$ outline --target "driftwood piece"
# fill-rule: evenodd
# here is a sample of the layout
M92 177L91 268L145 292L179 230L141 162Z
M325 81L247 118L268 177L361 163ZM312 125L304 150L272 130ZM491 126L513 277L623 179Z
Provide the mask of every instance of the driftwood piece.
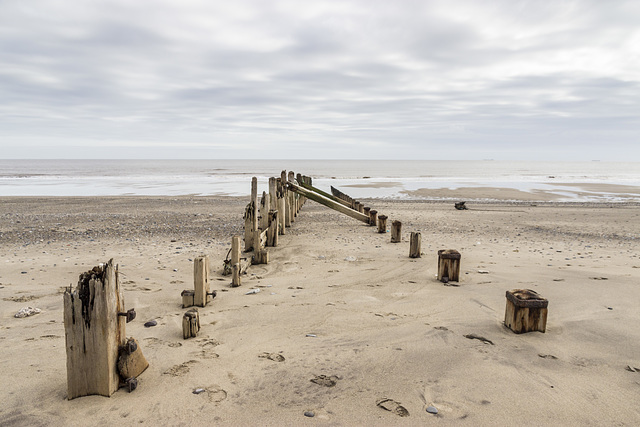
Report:
M385 215L382 215L378 216L378 233L386 233L387 231L387 218L389 218Z
M507 292L506 293L505 325L514 332L519 334L534 331L545 332L548 312L548 300L544 298L534 291L527 289L515 289Z
M395 220L392 222L391 233L391 243L397 243L401 242L402 231L402 223L399 221Z
M200 329L199 313L196 307L187 311L183 316L183 320L182 324L183 330L183 338L188 339L196 336Z
M72 399L77 397L95 394L109 396L118 389L120 380L117 365L119 348L126 343L125 328L126 317L118 315L124 312L124 300L119 281L118 268L111 259L106 264L102 264L81 275L77 287L66 289L63 296L64 304L64 320L67 363L67 398Z
M412 258L420 258L421 256L421 233L419 232L411 232L410 239L410 246L409 257Z
M461 254L456 250L451 249L447 250L438 250L438 280L446 283L452 281L457 282L459 281L460 265Z
M205 255L194 258L194 305L202 307L205 307L208 302L210 289L209 264L209 255Z

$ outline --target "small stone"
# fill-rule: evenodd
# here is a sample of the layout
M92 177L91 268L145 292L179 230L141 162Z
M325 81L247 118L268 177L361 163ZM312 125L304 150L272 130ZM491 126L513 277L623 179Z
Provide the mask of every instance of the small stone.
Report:
M315 334L306 334L306 337L317 337L317 335Z
M345 259L345 261L353 262L356 261L356 258L352 256L347 256Z
M21 274L27 274L27 271L22 271Z
M612 307L608 307L607 306L608 310L613 310L613 308Z
M436 407L432 406L428 406L426 409L427 412L433 414L438 414L438 409Z
M304 414L304 416L309 417L314 417L315 415L316 414L312 411L305 411Z
M157 321L156 320L152 320L147 322L143 325L148 328L148 327L152 327L157 325Z
M200 394L204 392L206 390L202 388L197 388L195 389L194 389L192 393L195 394Z
M27 307L20 309L14 316L14 317L19 318L23 318L31 316L40 313L41 311L40 309L31 307Z

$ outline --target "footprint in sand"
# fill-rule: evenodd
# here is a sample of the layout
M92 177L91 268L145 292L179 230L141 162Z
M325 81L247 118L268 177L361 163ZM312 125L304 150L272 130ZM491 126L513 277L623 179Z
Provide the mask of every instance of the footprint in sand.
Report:
M376 403L377 406L381 408L391 412L397 415L402 417L406 417L410 415L407 409L400 404L400 403L388 398L382 398L384 399L379 399Z
M182 376L186 374L190 371L190 366L196 363L198 363L199 362L195 360L191 360L178 365L175 365L163 373L164 375L177 376Z
M264 352L257 357L261 358L265 358L274 361L278 362L282 362L286 360L285 359L281 354Z
M219 358L219 354L216 353L212 351L204 350L194 352L190 353L191 356L196 357L202 359L214 359Z
M3 298L4 302L5 301L17 302L22 303L30 301L41 298L43 296L28 295L24 295L19 297L11 296L13 297Z
M204 387L204 392L197 393L198 395L202 395L207 397L210 402L214 403L218 403L224 401L227 397L227 392L223 389L217 385L211 385L213 386Z
M339 379L337 376L332 376L328 377L324 375L320 375L310 380L310 381L316 384L321 385L327 387L334 387Z
M166 345L173 348L180 347L182 346L182 343L178 342L169 342L153 337L147 337L149 338L144 338L145 342L146 340L149 347L155 347L161 345Z

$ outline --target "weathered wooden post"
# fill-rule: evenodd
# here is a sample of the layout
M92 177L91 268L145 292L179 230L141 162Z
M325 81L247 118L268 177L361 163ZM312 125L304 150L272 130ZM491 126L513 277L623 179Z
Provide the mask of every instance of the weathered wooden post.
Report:
M237 287L241 285L240 270L240 240L239 236L233 236L232 239L231 264L232 268L232 287Z
M258 207L257 200L257 177L253 177L251 184L251 199L245 210L245 238L244 236L245 244L245 252L254 249L254 245L258 245L254 241L255 232L258 228L258 216L257 211Z
M183 338L188 339L196 336L200 329L199 313L197 309L193 308L184 313L183 318L182 324L183 332Z
M287 191L289 199L288 205L289 209L290 219L290 223L294 222L297 215L296 203L297 194L291 191ZM289 171L287 179L288 182L295 182L295 175L293 171Z
M380 215L378 218L378 232L381 233L386 233L387 229L387 218L389 218L385 215Z
M275 177L270 177L269 180L269 191L270 209L278 210L277 209L277 181Z
M402 223L399 221L395 220L392 222L391 233L391 243L397 243L401 242L401 238L402 234L401 235Z
M278 243L278 215L279 215L277 210L270 210L268 214L269 216L269 225L267 233L267 239L266 246L276 247Z
M280 179L283 197L283 210L284 208L283 217L284 227L291 227L292 217L290 207L290 200L289 193L286 187L287 179L287 173L285 169L281 173L281 177Z
M268 250L264 249L260 249L260 250L255 252L252 262L254 264L268 264L269 260L269 254Z
M137 357L141 358L136 364L138 372L125 372L131 376L126 379L130 390L134 390L137 383L134 377L140 374L148 365L137 345L127 346L125 323L136 318L134 309L125 312L123 295L120 286L118 268L111 259L106 264L102 264L81 275L77 287L66 289L63 296L64 308L65 341L67 360L67 399L96 394L108 397L117 390L121 381L121 374L118 368L119 357L129 358L133 353L140 351Z
M446 283L449 281L459 282L460 263L461 255L457 250L438 250L438 280Z
M370 212L371 208L369 207L363 207L363 214L370 218ZM369 224L370 224L370 220L366 223Z
M372 209L369 211L370 219L369 225L372 226L376 226L377 224L377 211Z
M260 218L260 227L262 230L266 230L269 224L269 220L268 213L270 209L270 199L268 195L263 191L261 200L260 213L261 217Z
M284 186L286 183L286 181L282 181L280 177L277 180L277 209L280 213L278 216L278 234L282 235L286 234L286 213L285 190Z
M364 213L364 204L363 204L359 202L358 203L357 209L360 213Z
M421 233L419 232L411 232L410 239L410 248L409 257L412 258L420 258L421 256Z
M205 307L208 302L210 293L209 263L209 255L205 255L194 258L194 305L202 307Z
M536 331L545 332L548 312L548 300L544 298L534 291L527 289L515 289L506 292L505 325L515 333L522 333Z

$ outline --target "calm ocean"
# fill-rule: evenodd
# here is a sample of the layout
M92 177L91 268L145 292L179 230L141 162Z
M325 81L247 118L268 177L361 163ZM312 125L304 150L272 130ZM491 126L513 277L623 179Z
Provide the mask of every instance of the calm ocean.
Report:
M575 186L564 186L560 184L613 184L640 187L640 162L526 162L504 161L431 161L415 160L403 161L359 160L355 161L311 160L0 160L0 196L91 196L114 195L218 195L244 196L249 195L251 176L259 177L259 193L267 189L268 176L277 176L285 169L313 177L315 186L328 190L330 185L341 187L356 185L348 188L348 194L358 198L410 198L402 192L424 188L503 187L526 191L541 190L553 191L572 201L618 201L620 195L598 191L577 195ZM640 202L640 195L630 188L625 200Z

